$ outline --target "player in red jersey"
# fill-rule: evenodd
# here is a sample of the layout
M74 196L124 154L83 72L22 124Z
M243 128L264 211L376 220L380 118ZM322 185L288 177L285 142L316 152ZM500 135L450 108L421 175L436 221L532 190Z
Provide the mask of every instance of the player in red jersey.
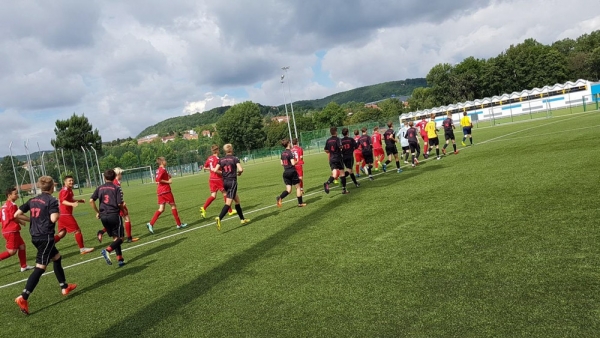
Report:
M156 162L159 166L156 171L155 181L157 185L157 194L159 207L150 222L146 224L150 233L154 234L153 226L163 212L167 203L171 206L171 210L175 220L177 229L185 228L187 224L181 222L178 213L173 194L172 195L170 184L171 186L172 180L171 175L166 171L167 160L163 157L158 157Z
M295 167L300 181L299 185L301 190L302 194L304 194L303 185L303 167L304 163L303 158L303 150L298 144L298 139L293 137L292 142L293 147L292 145L291 151L296 161Z
M64 177L63 187L59 193L59 205L60 217L58 223L59 233L53 237L55 244L65 237L67 233L73 233L81 254L86 254L93 251L95 248L88 248L84 246L84 239L80 228L73 215L73 208L77 207L81 203L85 203L84 199L74 200L74 194L72 190L74 183L73 177L69 175Z
M354 151L355 163L355 167L356 177L360 177L360 172L364 167L365 166L364 159L362 153L362 149L359 142L360 136L360 132L358 129L354 131L354 138L355 142L357 142L358 146Z
M382 136L379 132L379 127L374 127L373 131L373 135L371 137L372 144L373 150L373 155L375 162L375 171L379 171L379 165L381 165L381 161L384 160L385 156L384 151L382 144Z
M416 124L415 127L419 130L421 138L423 139L424 143L423 150L425 159L426 158L427 158L429 154L429 150L428 144L429 146L429 141L427 133L425 129L425 127L427 124L426 116L424 114L421 118L421 121Z
M21 272L34 269L34 266L28 266L26 260L26 250L25 243L20 234L21 226L25 226L29 219L26 215L22 215L15 219L14 215L18 209L17 205L15 203L19 197L17 189L15 187L11 187L6 192L7 199L1 210L2 216L2 233L6 241L6 251L1 253L0 254L0 261L4 260L18 253L18 256L21 268Z
M206 219L206 210L210 205L216 198L216 194L220 191L222 193L224 201L226 201L226 192L223 185L223 180L222 176L212 170L218 165L219 157L219 145L212 145L211 148L212 155L208 157L204 165L203 170L205 171L210 170L209 183L210 195L207 199L204 204L200 209L201 216ZM228 211L228 215L233 215L237 212L230 207Z
M129 213L125 202L123 202L123 207L126 212L125 213L121 212L120 215L125 221L125 228L126 238L125 242L130 243L135 242L139 240L139 238L133 238L131 232L131 223ZM116 176L113 182L114 185L121 187L121 182L123 170L119 167L114 169ZM97 236L99 242L102 242L102 238L107 229L104 228L98 231Z

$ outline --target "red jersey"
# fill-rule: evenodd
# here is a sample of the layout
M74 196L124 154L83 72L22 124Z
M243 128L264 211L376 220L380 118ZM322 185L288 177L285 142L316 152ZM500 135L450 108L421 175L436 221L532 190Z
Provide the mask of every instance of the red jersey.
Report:
M372 139L373 149L378 149L382 148L382 135L378 133L374 133L371 138Z
M60 190L59 197L59 207L60 215L72 215L73 211L73 207L72 206L64 205L63 202L64 201L75 203L74 196L72 189L65 186Z
M14 215L16 211L17 213L18 208L16 204L11 201L6 201L6 203L2 206L1 210L2 216L2 233L5 234L16 232L20 232L21 227L19 223L15 220Z
M115 178L113 181L113 185L114 184L119 187L121 186L120 182L119 180Z
M303 149L299 146L296 145L291 148L292 153L297 162L296 161L296 165L302 165L304 164L303 157Z
M422 120L416 124L415 127L416 127L420 130L420 134L426 136L427 134L426 130L425 132L425 127L427 123L427 121L426 120Z
M361 145L359 141L360 137L360 135L356 135L355 134L354 139L358 146L354 151L355 154L362 154L362 149Z
M221 180L222 176L212 171L215 168L219 161L219 157L215 155L210 155L207 159L204 165L205 169L207 166L210 170L210 173L209 180Z
M166 169L162 167L159 167L156 171L156 175L155 182L159 182L162 180L166 181L170 179L170 176ZM158 183L157 186L157 195L160 195L171 192L171 189L170 184L166 183Z

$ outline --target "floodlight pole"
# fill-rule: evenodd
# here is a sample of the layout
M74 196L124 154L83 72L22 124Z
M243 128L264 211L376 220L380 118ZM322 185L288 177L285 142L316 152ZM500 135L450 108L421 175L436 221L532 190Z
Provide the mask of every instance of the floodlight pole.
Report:
M295 137L297 140L298 138L298 136L296 124L294 111L293 106L293 101L291 97L291 91L289 79L288 80L288 90L290 102L292 118L294 127ZM283 68L281 69L285 71L285 75L287 75L287 71L290 67L289 66L281 67Z
M86 165L86 169L88 177L88 180L91 188L92 185L91 177L90 175L89 168L87 160L87 154L84 147L82 146L81 145L82 152L83 150L85 165Z
M27 138L27 140L24 144L26 152L26 155L28 163L28 168L30 179L31 184L33 189L34 195L37 195L37 189L35 180L35 176L32 170L32 166L31 159L28 147L28 143L29 141Z
M58 166L59 175L58 179L60 180L61 175L62 177L60 166L60 164L57 151L56 147L54 147L55 152L54 150L54 152L56 161L57 168Z
M65 149L61 148L62 159L63 161L63 165L65 173L65 174L67 173L66 162L65 164L64 150Z
M73 164L74 166L74 170L77 182L79 193L81 196L82 192L82 191L77 169L74 155L74 151L72 149L71 151Z
M13 170L15 181L16 187L19 195L21 199L21 203L23 204L23 198L21 194L21 189L20 185L18 181L17 175L12 152L12 142L13 144L12 140L9 145L9 148Z
M286 101L285 93L285 89L284 82L283 80L285 76L283 74L281 77L282 91L284 99L284 104L286 115L288 127L289 135L289 139L291 143L292 136L289 118Z
M40 154L41 152L41 159L42 171L42 175L46 176L46 171L44 159L45 151L43 154L41 151L39 144L39 142L37 142L38 150Z
M98 169L99 181L100 185L103 181L103 179L101 171L99 165L99 163L96 149L92 146L90 146L91 148L94 152L96 160L97 168Z

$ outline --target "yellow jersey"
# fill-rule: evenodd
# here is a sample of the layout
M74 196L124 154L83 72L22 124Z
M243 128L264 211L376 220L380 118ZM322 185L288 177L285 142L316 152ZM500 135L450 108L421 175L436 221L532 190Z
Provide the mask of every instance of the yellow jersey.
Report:
M471 122L469 117L467 116L463 116L460 121L460 125L463 127L471 127Z
M425 127L425 130L429 139L437 137L437 131L436 124L434 120L432 120L428 122Z

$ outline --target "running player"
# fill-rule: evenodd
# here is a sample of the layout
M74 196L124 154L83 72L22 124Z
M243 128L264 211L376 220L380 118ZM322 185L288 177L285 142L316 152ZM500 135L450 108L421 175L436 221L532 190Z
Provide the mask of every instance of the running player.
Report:
M124 201L123 204L125 212L119 215L124 218L125 222L125 228L126 238L125 242L130 243L135 242L139 240L139 238L133 238L131 232L131 223L129 213L126 205ZM115 186L121 187L121 182L123 170L119 166L114 169L116 176L113 182ZM102 228L104 229L98 231L97 235L99 242L102 242L102 237L105 232L106 234L106 228Z
M297 161L296 156L290 148L289 139L282 139L281 144L285 149L281 155L281 164L284 168L283 179L286 189L280 195L276 197L277 207L282 207L282 200L291 193L292 186L296 186L296 194L298 202L298 207L305 207L307 203L303 203L303 193L300 186L299 174L297 170Z
M177 229L185 228L188 224L181 223L176 206L174 197L171 190L171 186L172 180L171 176L166 169L167 162L164 157L158 157L156 162L159 166L156 171L156 175L155 179L157 186L157 192L159 208L158 208L150 222L146 224L149 232L153 234L154 232L153 226L164 211L167 203L171 206L171 211L175 220Z
M303 150L298 144L298 139L293 137L292 142L293 147L291 149L292 152L296 161L295 167L300 181L299 185L301 190L302 194L304 194L303 185L303 167L304 163L303 158Z
M349 175L357 189L360 186L353 172L354 159L353 155L354 151L358 148L358 145L354 139L348 136L349 132L348 128L343 128L342 131L343 138L341 139L342 149L342 158L345 169L344 175L341 178L343 189L342 193L345 194L349 192L346 189L347 178Z
M454 153L454 154L458 154L458 151L457 151L455 139L454 132L455 127L452 120L452 115L449 111L447 114L447 118L443 121L443 126L445 133L445 144L443 147L442 151L445 156L446 154L446 148L451 140L453 145Z
M245 219L244 217L242 208L240 204L240 199L237 190L237 176L239 176L243 173L243 169L238 158L233 155L233 146L230 144L225 144L223 148L227 156L221 157L213 171L222 175L223 179L223 183L227 198L219 216L215 218L216 222L217 230L221 230L221 222L227 213L233 201L235 201L235 208L240 219L241 224L244 225L251 221L249 219Z
M406 138L409 145L412 160L411 162L412 167L414 167L419 163L418 158L420 154L419 143L417 137L418 132L414 127L413 120L408 123L408 128L406 132Z
M224 201L226 200L226 194L225 190L223 186L223 179L220 175L213 171L218 163L219 159L219 145L212 145L211 148L212 155L208 157L204 165L204 171L208 170L210 171L209 178L209 185L210 195L205 202L205 203L200 209L201 216L206 219L206 210L210 205L216 198L216 194L220 191L222 193ZM228 213L230 216L236 213L230 207Z
M385 157L384 150L382 146L382 136L379 132L379 127L374 127L373 131L373 135L371 137L372 144L373 150L373 155L375 162L375 171L379 171L379 166L382 165L381 161L383 161Z
M76 220L73 215L73 209L77 207L81 203L85 203L84 199L74 200L74 194L72 189L74 185L74 181L71 175L64 176L64 185L59 194L59 200L60 218L58 224L59 231L54 240L55 244L65 237L67 233L73 233L81 254L86 254L93 251L95 248L86 248L84 245L84 239L80 228Z
M468 136L471 145L473 144L471 131L473 126L471 121L468 115L467 116L467 112L463 112L463 116L460 121L460 123L463 129L463 134L462 145L466 147L465 141Z
M10 187L6 192L7 199L1 210L2 216L2 233L6 241L6 250L7 251L0 253L0 261L4 260L18 253L18 257L21 267L20 272L34 269L34 266L27 266L26 255L26 248L25 243L20 234L21 226L25 226L29 219L26 215L22 215L18 218L15 218L14 215L18 209L17 205L15 203L19 197L16 187Z
M89 202L96 213L96 218L100 219L107 233L113 238L113 242L105 249L100 252L108 265L113 265L110 256L110 252L114 251L118 261L118 266L121 267L125 265L124 259L122 254L121 245L123 241L124 230L121 215L127 216L127 212L123 198L123 194L120 185L115 184L117 175L114 170L109 169L104 172L105 183L97 188L92 195ZM96 200L100 200L99 205L99 210L96 204Z
M408 141L406 137L406 132L408 129L408 122L409 121L405 120L402 127L398 130L397 136L400 140L402 151L402 155L404 158L404 163L408 165L408 156L410 152L409 147Z
M392 162L392 156L394 157L397 169L397 173L401 173L402 171L399 160L398 152L396 144L397 141L395 137L395 132L393 128L393 124L390 120L387 124L388 128L384 133L384 138L386 146L386 151L388 158L383 166L383 171L385 172L388 164Z
M324 149L326 153L328 153L329 158L329 162L332 174L327 181L323 184L325 193L329 194L329 185L335 181L340 175L340 171L344 169L343 161L342 156L342 151L341 139L337 135L337 127L331 127L330 130L331 137L326 141Z
M440 158L439 149L439 140L437 132L438 131L435 120L435 113L433 113L432 112L430 121L427 124L425 128L428 137L429 145L428 154L431 150L433 146L434 147L435 145L437 160L441 159Z
M30 212L30 232L33 245L37 248L36 265L29 277L22 293L15 300L21 311L27 315L29 314L28 299L46 270L48 264L53 260L53 271L60 286L62 295L66 296L77 287L77 284L67 284L65 275L61 260L61 256L55 245L54 237L55 229L55 223L60 218L58 201L51 195L54 189L54 182L51 176L43 176L38 179L38 184L42 192L41 194L29 200L18 209L13 218L19 219L25 213Z
M416 124L416 128L418 128L420 133L420 135L423 140L424 144L423 143L424 158L427 159L429 155L429 143L428 134L425 128L427 124L426 116L424 114L421 118L421 121Z
M354 152L355 164L356 177L360 177L360 172L364 166L364 160L362 154L362 150L358 141L360 138L360 132L358 129L354 131L354 139L358 146L355 150Z
M373 150L371 142L371 137L367 133L367 127L361 128L362 134L359 140L359 144L362 150L362 154L364 159L366 171L370 180L373 181L374 179L372 175L373 161Z

